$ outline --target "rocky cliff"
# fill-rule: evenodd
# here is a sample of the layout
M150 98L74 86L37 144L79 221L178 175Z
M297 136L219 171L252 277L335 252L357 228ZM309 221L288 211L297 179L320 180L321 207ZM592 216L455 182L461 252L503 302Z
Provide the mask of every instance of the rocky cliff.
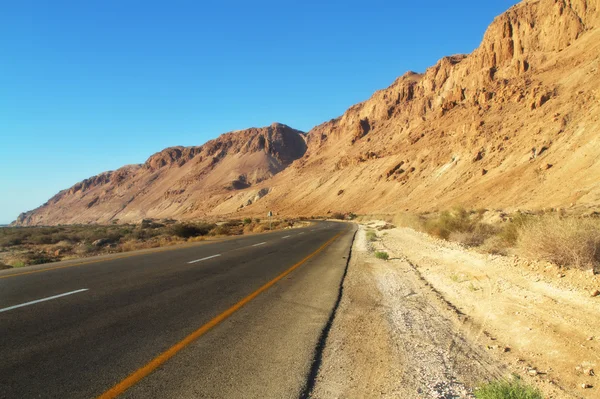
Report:
M218 138L198 147L171 147L150 156L144 164L126 166L115 171L106 172L78 183L69 189L60 192L39 208L20 215L15 223L26 225L69 223L98 223L135 221L145 218L196 217L203 216L224 198L231 197L234 192L244 190L252 199L266 190L254 187L258 184L269 179L303 156L306 150L305 134L282 124L275 123L268 127L251 129L223 134Z
M43 224L85 222L131 221L146 217L190 218L226 214L262 214L268 209L287 214L322 214L329 211L394 212L405 210L428 210L453 206L519 208L565 207L595 208L600 202L599 168L600 100L600 0L539 0L522 2L495 19L488 29L479 48L471 54L447 56L421 74L408 71L389 87L374 94L369 100L351 107L340 117L315 127L306 136L282 125L227 134L200 147L167 149L151 157L144 165L130 166L88 179L60 193L43 206L18 218L20 224Z

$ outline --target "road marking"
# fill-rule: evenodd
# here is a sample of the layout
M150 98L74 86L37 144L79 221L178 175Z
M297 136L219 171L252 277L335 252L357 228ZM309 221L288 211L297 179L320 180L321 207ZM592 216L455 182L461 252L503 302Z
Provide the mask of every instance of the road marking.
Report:
M315 251L249 295L222 313L211 320L164 352L163 352L148 363L131 374L123 380L101 395L96 399L114 399L140 381L166 362L183 349L232 315L248 303L267 290L279 281L323 250L344 233L341 232L326 242Z
M282 237L282 239L288 238L292 236L290 235Z
M82 266L92 264L112 261L127 258L162 252L172 251L192 247L200 246L213 243L219 243L227 240L218 241L207 241L194 245L162 248L157 248L159 249L145 251L141 253L136 251L132 253L114 257L81 262L60 266L49 267L41 269L5 275L0 275L0 279L3 279L32 274L45 272L62 269Z
M41 299L36 300L13 306L1 309L0 308L0 313L27 306L42 302L48 301L51 300L70 295L86 291L89 289L80 289L78 290L61 294Z
M221 256L221 254L217 254L215 255L214 255L199 259L188 262L188 264L191 264L206 260Z
M256 244L252 245L252 247L254 247L266 244L268 242L263 242Z
M304 232L301 232L297 235L301 235L305 233Z

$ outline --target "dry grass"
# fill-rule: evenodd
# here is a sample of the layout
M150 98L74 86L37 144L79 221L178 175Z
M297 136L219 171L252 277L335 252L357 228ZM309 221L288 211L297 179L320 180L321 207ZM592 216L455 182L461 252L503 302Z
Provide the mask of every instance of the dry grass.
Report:
M600 221L595 219L563 218L556 216L545 216L524 224L518 233L517 244L518 251L527 257L549 261L563 267L571 267L583 269L598 268L600 264Z
M520 212L510 215L503 214L503 218L491 223L483 223L486 210L470 211L458 207L451 210L438 213L415 215L404 213L398 215L393 219L398 224L415 229L446 240L457 242L469 247L477 247L484 252L501 255L516 254L532 259L549 261L563 267L600 270L600 219L568 216L558 213L524 213Z
M160 223L150 220L144 220L138 225L81 225L46 227L10 227L0 228L0 267L19 267L118 252L123 252L174 245L189 242L203 241L208 236L230 236L268 231L271 227L268 222L247 218L243 220L231 220L215 224L200 221L181 223L166 219ZM294 226L296 220L272 220L272 230Z

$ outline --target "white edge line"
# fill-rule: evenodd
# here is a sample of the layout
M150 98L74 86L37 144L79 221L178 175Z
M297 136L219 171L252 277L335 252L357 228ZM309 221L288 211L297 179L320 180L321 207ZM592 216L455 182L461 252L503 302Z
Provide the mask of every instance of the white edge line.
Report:
M282 239L288 238L292 236L290 235L282 237Z
M257 244L251 245L254 247L266 244L268 242L262 242Z
M191 264L206 260L221 256L221 254L218 254L214 255L199 259L188 262L186 263Z
M88 291L88 289L80 289L78 290L69 292L49 297L32 301L17 305L1 309L0 308L0 313L27 306L42 302L51 300L70 295L86 291Z

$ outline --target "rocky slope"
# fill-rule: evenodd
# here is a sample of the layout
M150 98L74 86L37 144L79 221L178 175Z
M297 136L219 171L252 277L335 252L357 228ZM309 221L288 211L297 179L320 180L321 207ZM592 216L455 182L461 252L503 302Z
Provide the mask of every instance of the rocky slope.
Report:
M471 54L446 57L421 74L408 72L386 89L376 92L369 100L351 107L340 117L315 127L305 137L286 127L270 127L289 133L273 139L262 129L230 133L200 147L168 149L150 158L143 166L132 166L93 177L54 197L45 205L18 218L21 224L45 224L83 222L131 221L146 217L189 218L228 214L262 214L268 209L285 214L323 214L329 211L382 212L443 208L458 204L470 207L534 208L551 207L594 207L600 203L599 167L600 97L600 0L531 0L520 3L495 19L488 29L479 48Z
M168 148L153 155L142 165L131 165L95 176L78 183L69 189L61 191L38 209L21 214L15 223L24 225L88 223L127 222L148 218L195 217L204 216L207 211L218 205L221 198L231 197L232 193L242 189L247 195L246 203L266 194L269 190L253 189L256 185L280 172L305 153L306 147L304 133L281 124L275 123L269 127L255 128L223 134L218 138L198 147L176 147Z

